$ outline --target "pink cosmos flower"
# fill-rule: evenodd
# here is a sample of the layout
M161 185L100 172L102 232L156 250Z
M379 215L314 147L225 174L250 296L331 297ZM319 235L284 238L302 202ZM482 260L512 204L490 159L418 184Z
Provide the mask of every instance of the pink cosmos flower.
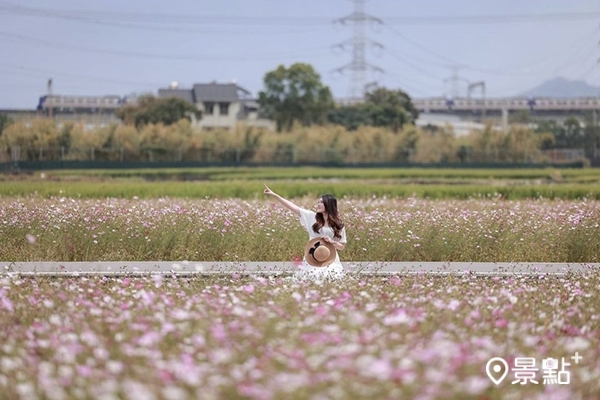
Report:
M253 293L254 291L254 286L251 284L247 284L249 285L245 285L242 289L243 292L248 293Z
M507 326L508 325L508 321L505 319L499 319L495 321L495 326L499 328L503 328Z
M456 300L457 299L453 299L449 302L448 306L448 310L449 309L452 311L456 311L458 308L460 304L460 301Z

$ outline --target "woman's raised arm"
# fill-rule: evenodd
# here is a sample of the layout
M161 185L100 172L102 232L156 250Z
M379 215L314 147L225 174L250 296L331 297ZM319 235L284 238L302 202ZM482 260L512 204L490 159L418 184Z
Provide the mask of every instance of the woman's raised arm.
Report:
M300 209L297 205L290 201L282 197L274 192L265 184L264 186L265 186L264 192L265 194L273 197L280 203L295 214L299 216L300 216Z

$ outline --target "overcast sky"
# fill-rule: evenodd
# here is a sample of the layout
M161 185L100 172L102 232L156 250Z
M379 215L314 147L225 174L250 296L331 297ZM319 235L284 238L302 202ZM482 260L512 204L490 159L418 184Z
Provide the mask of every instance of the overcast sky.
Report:
M176 80L182 88L190 88L194 83L235 81L255 95L262 89L264 73L279 66L300 62L312 64L338 99L351 95L351 71L334 72L352 61L353 25L333 22L353 13L355 5L352 0L94 0L0 0L0 108L34 108L40 96L46 93L48 77L53 79L53 93L68 95L127 95L158 91ZM365 13L382 21L365 24L366 38L383 46L367 46L366 61L384 73L367 73L366 82L376 81L383 87L404 89L413 97L465 95L467 83L485 81L486 97L512 96L559 76L600 86L600 2L596 0L405 0L371 0L364 3ZM347 41L344 49L334 47Z

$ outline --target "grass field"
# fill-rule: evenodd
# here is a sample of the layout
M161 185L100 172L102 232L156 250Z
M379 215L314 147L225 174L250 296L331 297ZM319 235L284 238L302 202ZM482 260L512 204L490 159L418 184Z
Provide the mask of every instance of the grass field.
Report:
M574 183L580 181L600 182L600 169L555 169L551 168L523 169L498 169L440 168L349 168L292 167L208 167L206 168L170 168L110 169L60 170L35 172L58 178L77 179L101 178L105 179L120 178L174 180L231 180L250 179L254 180L271 179L306 179L315 178L328 179L332 178L341 179L431 179L435 180L446 179L454 180L458 179L511 180L540 180L561 181Z
M167 197L180 198L230 198L255 199L261 196L263 182L275 186L281 194L287 197L317 196L324 193L332 193L339 197L413 197L437 199L499 198L508 199L546 198L579 199L600 199L600 169L567 169L563 170L547 169L507 170L435 169L325 168L262 168L212 168L155 170L147 169L125 170L93 170L43 171L28 175L1 175L0 196L22 196L37 195L42 197L61 196L80 198L132 197L145 198Z

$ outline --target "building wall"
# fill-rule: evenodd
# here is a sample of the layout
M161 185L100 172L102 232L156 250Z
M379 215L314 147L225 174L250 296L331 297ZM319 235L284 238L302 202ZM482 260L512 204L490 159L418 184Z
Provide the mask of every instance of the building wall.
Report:
M208 113L204 103L198 103L197 105L198 109L202 111L202 119L194 123L203 128L224 128L231 129L235 127L237 123L237 116L240 111L241 104L238 102L234 102L230 104L229 102L227 115L221 115L219 103L213 103L213 110L212 114Z
M227 115L221 115L218 102L214 104L213 110L212 114L207 113L204 103L197 103L197 108L202 111L202 120L193 119L192 123L194 127L199 127L203 129L234 129L237 125L241 125L272 130L276 130L276 126L274 122L270 120L264 119L258 117L258 112L251 112L246 115L243 112L241 102L234 102L229 104Z

